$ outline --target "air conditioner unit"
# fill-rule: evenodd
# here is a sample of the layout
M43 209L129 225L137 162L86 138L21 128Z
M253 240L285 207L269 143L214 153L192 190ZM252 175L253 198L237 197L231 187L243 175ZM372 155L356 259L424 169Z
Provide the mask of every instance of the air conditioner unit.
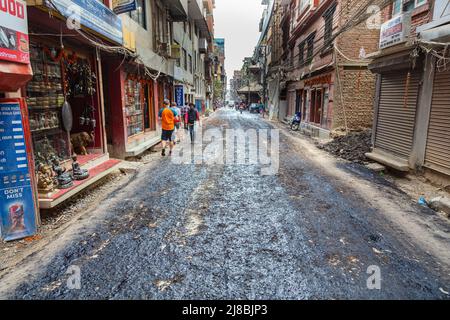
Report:
M171 47L170 57L173 59L181 59L181 45L177 44L172 44Z

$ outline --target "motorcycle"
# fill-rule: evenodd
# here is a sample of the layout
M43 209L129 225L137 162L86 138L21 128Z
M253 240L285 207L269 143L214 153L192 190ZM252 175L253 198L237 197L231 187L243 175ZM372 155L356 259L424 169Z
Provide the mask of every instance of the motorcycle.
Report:
M291 130L296 131L298 131L300 129L301 121L302 121L301 117L301 113L299 111L294 117L291 122Z

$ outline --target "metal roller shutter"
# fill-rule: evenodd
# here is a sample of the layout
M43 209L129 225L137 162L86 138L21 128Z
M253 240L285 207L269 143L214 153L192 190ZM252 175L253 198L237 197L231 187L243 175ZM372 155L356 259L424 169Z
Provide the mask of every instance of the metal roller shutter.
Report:
M408 89L406 91L406 86L408 82L408 71L400 71L396 73L382 74L380 97L377 126L375 143L375 147L381 149L405 159L409 158L412 149L418 96L419 91L420 75L418 72L411 72ZM407 100L405 105L406 92L407 94Z
M436 70L434 83L433 96L431 110L425 162L425 166L443 173L450 174L450 71L440 72Z

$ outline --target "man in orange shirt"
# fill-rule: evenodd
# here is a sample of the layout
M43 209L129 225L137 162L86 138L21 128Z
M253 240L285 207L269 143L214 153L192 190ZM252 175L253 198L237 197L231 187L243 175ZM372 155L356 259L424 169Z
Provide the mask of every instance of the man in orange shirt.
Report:
M170 108L170 101L165 98L163 108L159 112L159 117L161 121L162 129L162 134L161 138L162 142L162 156L166 156L166 147L169 142L170 151L169 155L172 155L173 145L174 147L173 140L173 135L175 127L175 118L179 116L175 111Z

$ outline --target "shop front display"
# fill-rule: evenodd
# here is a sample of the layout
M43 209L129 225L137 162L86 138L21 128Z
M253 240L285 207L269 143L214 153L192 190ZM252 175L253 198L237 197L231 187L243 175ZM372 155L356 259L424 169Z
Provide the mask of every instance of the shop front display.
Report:
M101 149L101 139L96 138L102 133L98 127L100 116L98 112L97 87L97 77L91 66L89 55L66 49L58 49L50 44L45 44L39 39L32 39L30 48L31 56L31 64L34 71L33 79L28 84L26 90L30 129L32 138L38 190L40 198L51 198L61 190L74 188L74 181L80 181L86 179L90 176L88 170L81 168L80 163L85 163L102 154L95 153L95 149Z
M144 132L144 114L145 98L144 87L140 81L133 77L129 76L125 83L125 107L127 122L126 121L127 129L127 136L130 137L140 133Z

